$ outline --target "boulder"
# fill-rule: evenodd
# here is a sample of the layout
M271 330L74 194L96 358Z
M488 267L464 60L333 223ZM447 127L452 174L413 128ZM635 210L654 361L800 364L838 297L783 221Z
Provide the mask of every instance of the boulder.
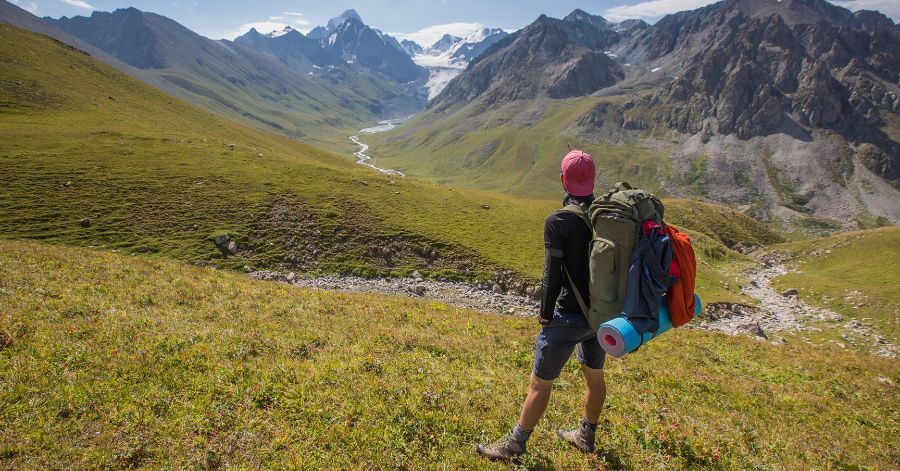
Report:
M285 279L288 283L294 282L296 278L296 274L293 272L289 272Z
M217 248L225 255L235 255L238 251L238 246L236 242L231 239L230 235L226 234L221 234L214 237L213 241Z

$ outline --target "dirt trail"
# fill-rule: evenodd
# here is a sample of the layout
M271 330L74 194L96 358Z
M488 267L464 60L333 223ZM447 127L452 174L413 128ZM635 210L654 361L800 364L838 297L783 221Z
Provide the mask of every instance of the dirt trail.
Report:
M512 315L523 317L537 317L539 304L535 300L518 294L497 292L460 282L425 280L420 278L376 278L370 279L354 277L323 277L308 279L290 279L289 283L300 287L339 292L373 293L431 299L451 305L484 312ZM258 279L278 281L288 281L287 277L283 274L271 272L255 272L250 275Z
M773 279L788 273L787 258L768 254L760 267L744 272L748 282L741 291L759 302L759 306L713 304L704 308L704 314L686 327L721 332L731 335L752 335L767 339L776 332L816 332L829 325L840 328L845 342L851 345L868 345L878 355L900 359L900 351L870 327L854 319L847 320L839 314L829 310L809 305L796 295L785 295L776 291L771 284ZM477 311L536 318L540 304L531 297L497 291L461 282L425 280L420 278L387 278L327 277L303 279L276 272L254 272L249 275L257 279L286 282L300 287L339 292L373 293L429 299ZM773 340L778 343L784 340L778 338Z
M871 327L855 319L846 319L840 314L830 310L810 305L801 299L795 291L778 292L771 286L774 279L789 273L788 265L790 258L787 254L768 253L757 257L762 265L744 272L748 283L741 289L744 294L758 301L760 307L739 305L713 306L707 311L705 318L698 324L699 328L727 333L731 335L749 334L768 339L770 333L781 332L812 332L821 331L823 326L829 325L841 329L843 342L829 341L842 347L853 346L868 346L878 355L900 359L900 350L889 342Z

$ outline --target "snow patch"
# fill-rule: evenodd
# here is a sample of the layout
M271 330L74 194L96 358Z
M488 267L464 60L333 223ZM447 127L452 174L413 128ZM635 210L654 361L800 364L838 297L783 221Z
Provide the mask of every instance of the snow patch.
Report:
M429 69L430 73L426 86L428 93L428 100L431 100L438 96L451 80L460 74L463 69L457 68L441 68L435 67Z

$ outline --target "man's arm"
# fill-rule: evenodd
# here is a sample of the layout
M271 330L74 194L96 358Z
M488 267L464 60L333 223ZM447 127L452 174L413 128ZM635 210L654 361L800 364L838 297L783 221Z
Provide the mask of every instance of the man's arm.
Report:
M552 320L557 299L561 290L563 281L564 245L564 235L560 230L560 220L554 213L546 219L544 232L545 254L545 263L542 281L542 290L540 314L541 323L545 324Z

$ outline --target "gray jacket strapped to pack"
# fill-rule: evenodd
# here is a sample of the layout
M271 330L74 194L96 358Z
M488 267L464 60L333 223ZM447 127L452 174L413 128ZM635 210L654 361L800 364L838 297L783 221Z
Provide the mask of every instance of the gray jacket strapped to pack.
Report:
M663 297L677 280L669 274L674 253L671 241L657 222L644 222L645 226L635 248L628 276L628 289L623 310L624 315L640 335L650 331L655 335L659 328L659 312Z

